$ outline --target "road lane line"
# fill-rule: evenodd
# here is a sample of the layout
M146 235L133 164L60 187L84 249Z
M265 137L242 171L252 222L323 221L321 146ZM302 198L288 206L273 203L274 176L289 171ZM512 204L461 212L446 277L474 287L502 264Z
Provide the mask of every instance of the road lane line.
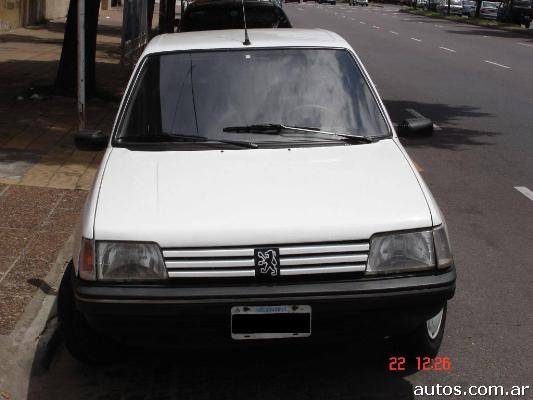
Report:
M373 25L373 28L377 29L381 29L379 28L381 27Z
M422 42L422 40L415 38L411 37L413 38L410 39L418 42Z
M394 31L389 31L390 33L395 35L399 35L399 33Z
M414 109L410 108L405 110L412 115L417 118L428 118L426 117ZM433 125L433 129L438 131L442 130L442 128L436 124L434 122Z
M353 21L355 21L355 18L351 17L349 18Z
M484 62L494 65L507 69L510 69L511 67L501 64L497 63L487 60L483 60Z
M440 28L444 28L442 27L444 26L436 24L436 25L433 26Z
M455 50L440 46L439 48L444 50L447 51L452 52L456 52Z
M361 21L358 23L362 24L366 24L366 22Z
M521 42L517 44L521 45L533 48L533 45L525 43L521 43Z
M514 187L514 188L528 198L533 201L533 191L529 190L527 187L519 186Z

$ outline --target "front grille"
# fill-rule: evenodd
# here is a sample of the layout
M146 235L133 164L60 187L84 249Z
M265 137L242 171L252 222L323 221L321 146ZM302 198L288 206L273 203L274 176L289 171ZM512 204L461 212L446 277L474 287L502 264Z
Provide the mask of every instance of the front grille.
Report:
M369 248L369 242L338 242L334 243L302 244L236 247L186 248L163 248L163 253L169 278L222 278L255 277L254 248L274 247L279 248L280 262L280 276L289 276L331 274L361 273L365 271Z

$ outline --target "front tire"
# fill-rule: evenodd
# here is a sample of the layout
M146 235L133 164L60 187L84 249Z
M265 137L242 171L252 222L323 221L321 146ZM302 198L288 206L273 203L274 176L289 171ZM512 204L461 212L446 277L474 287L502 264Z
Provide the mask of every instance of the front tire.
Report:
M58 294L58 312L59 328L65 342L66 347L73 357L85 363L96 365L106 364L116 360L119 353L117 345L109 339L92 329L81 312L78 311L74 302L74 294L72 284L72 276L75 272L71 261L67 267L61 282Z
M447 310L446 302L439 312L434 316L430 318L416 329L405 335L400 335L393 338L393 342L397 345L401 353L409 358L422 357L426 357L435 358L438 354L443 338L446 320Z

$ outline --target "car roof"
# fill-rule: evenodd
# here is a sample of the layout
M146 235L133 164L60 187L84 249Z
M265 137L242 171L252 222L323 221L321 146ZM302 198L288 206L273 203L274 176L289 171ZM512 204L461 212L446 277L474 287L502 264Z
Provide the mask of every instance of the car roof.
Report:
M242 6L242 0L195 0L190 2L186 9L194 8L215 7L236 6ZM256 4L268 6L278 6L269 0L243 0L246 5L251 5Z
M267 29L248 29L251 45L243 45L244 37L244 29L230 30L185 32L158 35L148 44L142 56L154 53L190 50L240 49L251 48L303 47L344 48L352 50L348 43L336 33L320 29L281 29L271 28Z

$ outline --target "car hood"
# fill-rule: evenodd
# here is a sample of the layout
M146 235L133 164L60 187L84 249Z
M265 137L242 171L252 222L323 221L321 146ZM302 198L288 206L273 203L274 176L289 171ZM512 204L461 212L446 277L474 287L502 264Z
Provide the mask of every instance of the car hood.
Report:
M158 242L162 247L178 247L294 243L369 239L372 235L379 232L428 227L432 225L430 210L417 178L406 158L394 140L386 139L371 144L283 149L183 151L134 151L117 147L110 153L100 186L94 226L96 240L133 240Z

